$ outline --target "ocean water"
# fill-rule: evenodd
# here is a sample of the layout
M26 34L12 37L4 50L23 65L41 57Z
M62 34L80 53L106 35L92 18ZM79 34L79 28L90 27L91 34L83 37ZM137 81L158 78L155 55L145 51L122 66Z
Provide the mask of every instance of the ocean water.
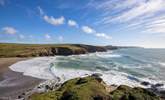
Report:
M77 77L83 77L94 73L98 73L102 74L101 78L102 77L104 81L108 84L114 84L118 85L123 84L128 85L133 87L138 86L146 88L150 87L152 85L146 86L141 85L141 82L145 81L154 84L160 83L165 85L165 53L165 49L155 49L133 48L128 48L126 49L120 49L112 51L104 52L100 52L88 54L79 55L65 56L45 57L41 57L35 58L28 60L19 62L10 66L10 69L17 72L21 72L25 75L48 80L51 79L60 79L61 82ZM163 86L160 88L165 89L165 86Z

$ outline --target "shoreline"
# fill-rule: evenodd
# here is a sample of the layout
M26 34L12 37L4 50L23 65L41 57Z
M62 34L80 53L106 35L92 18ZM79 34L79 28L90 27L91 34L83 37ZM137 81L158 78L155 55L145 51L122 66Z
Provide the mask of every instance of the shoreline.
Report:
M42 89L48 87L46 86L50 87L53 86L49 84L52 82L46 81L48 82L42 85L44 86L40 86L40 84L44 83L45 81L46 80L35 78L30 76L26 76L19 72L15 72L11 70L10 70L9 66L19 61L27 60L31 58L0 58L0 68L2 68L2 70L0 72L0 100L2 99L3 100L10 100L23 97L25 97L29 96L25 94L28 92L33 93L33 89L34 91L37 86L37 90L42 90ZM158 89L156 87L152 89ZM47 91L48 90L43 90L45 91ZM24 67L26 68L25 65ZM52 84L55 85L57 84ZM153 90L155 91L157 90ZM39 86L39 89L38 87Z
M12 100L14 98L18 98L18 96L25 92L30 90L31 89L32 89L41 82L43 81L43 80L28 76L26 76L22 75L22 73L11 71L13 70L10 70L9 66L19 61L21 61L26 60L31 58L19 58L15 57L13 58L0 58L0 70L1 68L0 73L0 99L5 100Z

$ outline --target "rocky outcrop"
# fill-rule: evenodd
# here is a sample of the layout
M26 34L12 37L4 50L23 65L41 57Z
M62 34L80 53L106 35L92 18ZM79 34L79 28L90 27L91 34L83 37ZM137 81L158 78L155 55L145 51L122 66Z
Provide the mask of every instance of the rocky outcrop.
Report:
M32 95L30 97L31 100L161 100L160 97L149 91L145 89L137 87L138 88L133 88L123 85L119 86L114 89L113 86L109 86L105 84L98 74L96 74L94 75L82 78L78 78L72 79L62 84L61 87L54 91L51 91L51 90L45 93L35 93Z
M81 48L84 48L86 51L90 53L95 52L104 52L108 50L103 46L99 46L85 45L79 44L75 44L73 45Z
M119 48L120 47L115 46L107 45L109 46L105 46L106 50L115 50Z
M88 51L83 48L76 49L72 49L65 47L53 47L52 46L51 51L54 55L64 55L64 56L76 54L83 54L88 53L86 52Z

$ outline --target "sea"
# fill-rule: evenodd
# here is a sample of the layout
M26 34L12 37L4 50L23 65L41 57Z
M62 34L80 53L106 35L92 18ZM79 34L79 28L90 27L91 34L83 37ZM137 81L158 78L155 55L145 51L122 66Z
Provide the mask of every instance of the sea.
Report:
M87 54L77 55L65 56L43 57L39 57L28 60L18 62L10 66L10 69L14 71L23 73L23 75L31 76L37 78L47 80L57 80L61 82L63 82L73 78L80 77L84 77L93 74L99 74L103 81L109 85L127 85L133 87L138 87L149 88L154 85L157 84L164 84L164 85L161 85L160 89L165 89L165 55L165 49L158 49L138 48L124 48L112 51L91 53ZM142 82L147 82L150 84L148 85L143 85Z

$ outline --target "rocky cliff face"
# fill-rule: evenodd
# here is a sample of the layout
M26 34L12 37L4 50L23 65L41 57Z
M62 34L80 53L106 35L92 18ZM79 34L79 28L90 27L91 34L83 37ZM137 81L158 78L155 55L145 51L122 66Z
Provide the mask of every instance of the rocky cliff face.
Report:
M51 50L52 54L55 55L64 55L65 56L75 54L84 54L88 52L86 49L82 48L76 49L72 49L65 47L52 47Z
M75 44L75 46L82 48L83 48L88 52L90 53L95 52L104 52L108 50L103 46L99 46L85 45L79 44Z

